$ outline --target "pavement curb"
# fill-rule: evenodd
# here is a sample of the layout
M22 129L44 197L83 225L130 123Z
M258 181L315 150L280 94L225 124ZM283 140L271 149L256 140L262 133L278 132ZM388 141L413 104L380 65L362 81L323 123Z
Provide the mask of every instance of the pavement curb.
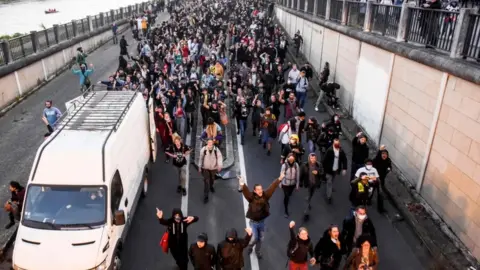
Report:
M0 117L2 117L12 109L20 104L30 96L35 93L54 79L64 72L70 68L72 61L70 60L58 70L47 79L49 80L42 80L41 83L36 86L29 91L20 96L14 101L0 110ZM89 54L111 41L113 37L110 37L104 41L100 42L92 49L87 52ZM129 25L125 23L125 26L119 32L120 35L125 32L129 29Z
M468 249L441 218L417 192L413 186L406 178L392 160L393 168L393 176L399 182L391 181L386 192L387 197L392 204L400 213L416 235L425 246L435 260L437 269L468 269L469 265L480 269L480 265ZM344 136L351 141L357 132L364 131L345 111L341 104L341 110L335 110L326 104L325 100L321 101L329 115L337 114L340 116ZM298 65L308 63L302 52L299 53L299 58L295 56L291 49L287 49L287 54ZM408 207L420 205L427 216L415 215ZM374 154L378 151L378 147L372 140L368 140L370 150L370 154ZM311 83L315 97L318 97L320 90L317 84ZM428 234L441 231L443 235L433 238ZM349 120L355 124L354 128L349 127L353 125L344 123ZM317 73L314 71L314 80L319 81ZM283 28L283 26L276 20L279 25Z
M230 121L225 127L225 132L224 136L225 140L224 142L226 145L226 155L225 153L226 158L223 163L222 171L226 170L233 166L235 161L234 157L233 144L233 139L231 133L232 127ZM196 154L194 158L194 163L195 167L199 168L200 158L200 153L202 146L201 142L200 137L203 131L203 127L200 121L202 121L201 111L199 108L197 111L196 136L195 134L196 139L195 152Z

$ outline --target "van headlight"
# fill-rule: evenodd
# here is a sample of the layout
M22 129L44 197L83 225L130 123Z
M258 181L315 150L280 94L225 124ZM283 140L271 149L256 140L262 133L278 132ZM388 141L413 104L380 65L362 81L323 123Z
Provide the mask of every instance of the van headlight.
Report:
M91 270L107 270L107 259L105 259L102 263L94 268L90 269Z

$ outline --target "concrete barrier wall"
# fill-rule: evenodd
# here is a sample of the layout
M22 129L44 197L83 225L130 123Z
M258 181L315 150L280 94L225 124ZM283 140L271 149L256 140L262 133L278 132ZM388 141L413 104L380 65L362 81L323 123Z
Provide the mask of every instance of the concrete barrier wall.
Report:
M13 65L2 67L4 73L8 73L0 78L0 110L7 108L11 104L27 95L33 90L47 82L53 78L71 64L73 59L76 55L76 49L81 46L87 52L94 50L112 38L111 28L107 26L100 31L83 40L79 39L78 43L72 42L68 45L60 44L56 47L52 48L52 52L45 52L48 54L43 58L37 57L37 55L32 55L32 57L40 58L32 61L28 57L20 61L30 61L31 63L26 64L22 67L17 69ZM122 31L128 27L125 20L123 20L119 30ZM72 87L78 87L78 85L72 85Z
M474 83L400 55L373 45L336 30L299 17L299 15L277 7L276 16L290 36L299 29L305 42L301 50L316 71L320 72L326 62L330 63L330 80L340 84L339 97L344 108L378 145L384 144L389 151L392 159L411 183L418 188L420 193L432 207L444 220L471 251L476 258L480 260L480 85Z

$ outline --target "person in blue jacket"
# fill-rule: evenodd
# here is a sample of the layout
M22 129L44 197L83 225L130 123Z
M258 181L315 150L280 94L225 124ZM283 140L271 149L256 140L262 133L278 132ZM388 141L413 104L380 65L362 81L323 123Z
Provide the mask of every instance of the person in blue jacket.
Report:
M93 64L90 64L88 70L86 65L85 64L81 64L79 69L72 68L72 73L78 76L79 76L80 90L82 93L88 89L91 85L90 75L94 72L94 69Z

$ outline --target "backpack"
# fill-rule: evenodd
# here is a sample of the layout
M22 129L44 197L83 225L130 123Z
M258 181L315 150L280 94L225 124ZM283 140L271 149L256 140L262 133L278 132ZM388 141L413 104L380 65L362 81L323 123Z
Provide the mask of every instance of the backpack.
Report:
M278 134L281 134L282 131L286 125L288 126L288 123L284 123L280 125L278 129ZM286 131L288 131L290 127L289 126Z
M217 149L214 145L213 151L216 159L217 159ZM206 155L208 150L205 148L204 153L204 159ZM203 164L203 159L202 161L202 166Z

